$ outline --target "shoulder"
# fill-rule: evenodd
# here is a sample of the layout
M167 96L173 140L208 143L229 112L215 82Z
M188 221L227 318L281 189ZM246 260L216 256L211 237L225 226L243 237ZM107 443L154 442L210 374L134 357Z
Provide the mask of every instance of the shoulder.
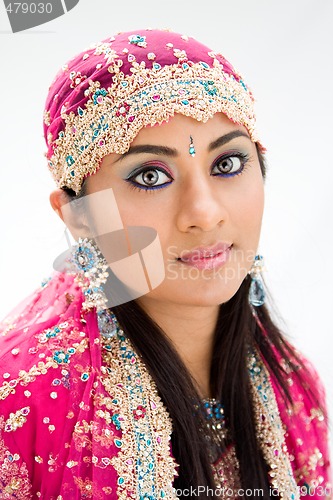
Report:
M50 281L35 292L16 311L11 320L2 324L0 338L0 390L1 414L6 438L11 439L11 432L17 435L16 430L23 426L31 428L29 436L34 436L33 426L56 411L60 420L66 418L72 390L74 386L79 397L84 388L84 383L92 370L91 353L99 347L94 341L98 333L96 318L93 313L86 313L82 309L82 294L73 277L56 273ZM96 328L87 328L87 319Z
M51 470L51 463L59 454L60 445L64 443L63 458L67 452L66 443L70 443L72 434L81 408L80 403L87 399L86 392L90 393L93 380L92 371L98 371L97 362L92 362L92 356L96 360L100 359L100 347L96 339L99 335L95 312L83 312L81 289L77 286L72 277L56 275L47 285L36 291L17 313L13 320L2 325L2 333L0 341L0 465L0 484L9 484L12 477L27 485L27 477L34 478L36 484L41 480L38 471ZM8 464L11 476L1 476ZM30 498L27 493L21 498ZM62 470L58 467L59 475Z
M56 273L54 277L31 295L0 327L0 395L2 414L20 410L20 406L33 404L35 400L41 401L41 395L45 396L46 386L50 397L54 396L54 390L57 384L57 380L61 380L65 369L69 368L69 361L71 357L80 357L88 347L87 333L81 311L81 293L71 276ZM39 396L33 396L37 391Z
M90 356L89 343L97 344L89 337L98 335L96 316L92 313L87 314L82 308L82 295L80 287L76 284L73 276L56 273L50 281L34 293L15 314L0 325L0 400L5 401L12 395L18 400L23 388L28 389L24 393L29 394L28 385L33 386L43 384L50 378L55 379L61 379L61 374L72 365L76 366ZM96 323L96 328L87 329L87 316L92 324Z

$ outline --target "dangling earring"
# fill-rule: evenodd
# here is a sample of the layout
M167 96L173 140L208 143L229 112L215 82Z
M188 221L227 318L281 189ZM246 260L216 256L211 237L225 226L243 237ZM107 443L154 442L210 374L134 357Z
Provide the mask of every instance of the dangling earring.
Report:
M107 308L107 299L102 285L105 284L109 275L107 271L108 266L103 256L94 242L86 238L82 239L80 238L77 244L72 249L71 261L78 271L79 284L82 289L85 299L83 303L83 308L86 309L96 308L98 312Z
M249 301L251 305L256 307L261 306L265 303L265 293L261 273L263 269L264 265L264 260L262 255L256 255L253 263L249 273L252 279L250 286L249 293Z

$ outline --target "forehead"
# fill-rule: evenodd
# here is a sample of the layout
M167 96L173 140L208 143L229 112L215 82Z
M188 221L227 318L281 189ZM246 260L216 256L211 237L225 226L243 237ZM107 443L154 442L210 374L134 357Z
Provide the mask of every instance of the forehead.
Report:
M248 135L247 129L243 126L234 123L225 115L221 113L217 113L205 123L196 120L196 119L179 114L176 114L166 122L142 128L130 145L150 144L150 143L175 145L185 139L188 140L191 135L196 142L210 142L219 137L232 131L239 130Z

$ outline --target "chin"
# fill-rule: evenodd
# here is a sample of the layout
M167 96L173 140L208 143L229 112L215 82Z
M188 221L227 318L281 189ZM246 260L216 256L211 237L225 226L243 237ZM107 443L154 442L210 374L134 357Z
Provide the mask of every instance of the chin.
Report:
M162 302L191 306L204 307L216 306L227 302L236 294L242 283L242 281L229 281L226 285L221 279L219 282L213 281L198 282L192 281L193 282L184 281L167 283L165 282L145 296L148 298L153 298Z
M220 305L229 301L237 292L240 286L237 287L219 290L208 290L203 293L193 294L194 293L186 295L186 303L191 304L194 306L202 306L204 307Z

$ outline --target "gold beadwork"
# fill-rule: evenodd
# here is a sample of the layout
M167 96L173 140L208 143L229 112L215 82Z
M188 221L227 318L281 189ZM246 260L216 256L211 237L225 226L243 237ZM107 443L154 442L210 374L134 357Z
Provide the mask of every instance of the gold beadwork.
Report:
M259 443L262 450L263 456L269 468L269 472L270 482L272 486L279 494L280 498L291 498L295 500L300 498L299 492L295 481L285 440L285 434L274 392L270 382L270 376L264 364L260 359L259 354L253 353L248 360L248 368L250 373L251 387L257 434Z
M212 464L212 469L215 482L217 489L222 489L222 491L228 489L232 493L231 497L235 497L240 489L241 485L239 469L240 468L235 449L234 445L230 445L223 455L216 463Z
M119 338L103 339L103 355L104 363L109 368L102 370L104 374L100 380L111 397L107 402L107 408L112 410L114 422L121 428L122 434L121 438L115 438L114 443L119 449L119 453L110 460L118 475L118 483L117 498L124 500L128 498L129 493L134 499L138 488L147 495L152 491L152 480L156 491L170 500L174 498L172 485L174 477L178 475L175 468L177 464L170 455L170 445L172 429L172 425L169 415L160 398L155 384L139 356L133 352L131 343L123 334L119 329ZM128 353L134 353L130 359L123 356L124 350ZM150 471L149 462L154 464L154 472ZM138 463L143 478L139 479ZM138 434L140 437L140 447L137 442Z
M6 432L13 432L20 428L26 423L28 414L30 413L30 407L25 407L19 410L18 410L14 413L10 413L9 417L6 421L5 423L4 430Z

